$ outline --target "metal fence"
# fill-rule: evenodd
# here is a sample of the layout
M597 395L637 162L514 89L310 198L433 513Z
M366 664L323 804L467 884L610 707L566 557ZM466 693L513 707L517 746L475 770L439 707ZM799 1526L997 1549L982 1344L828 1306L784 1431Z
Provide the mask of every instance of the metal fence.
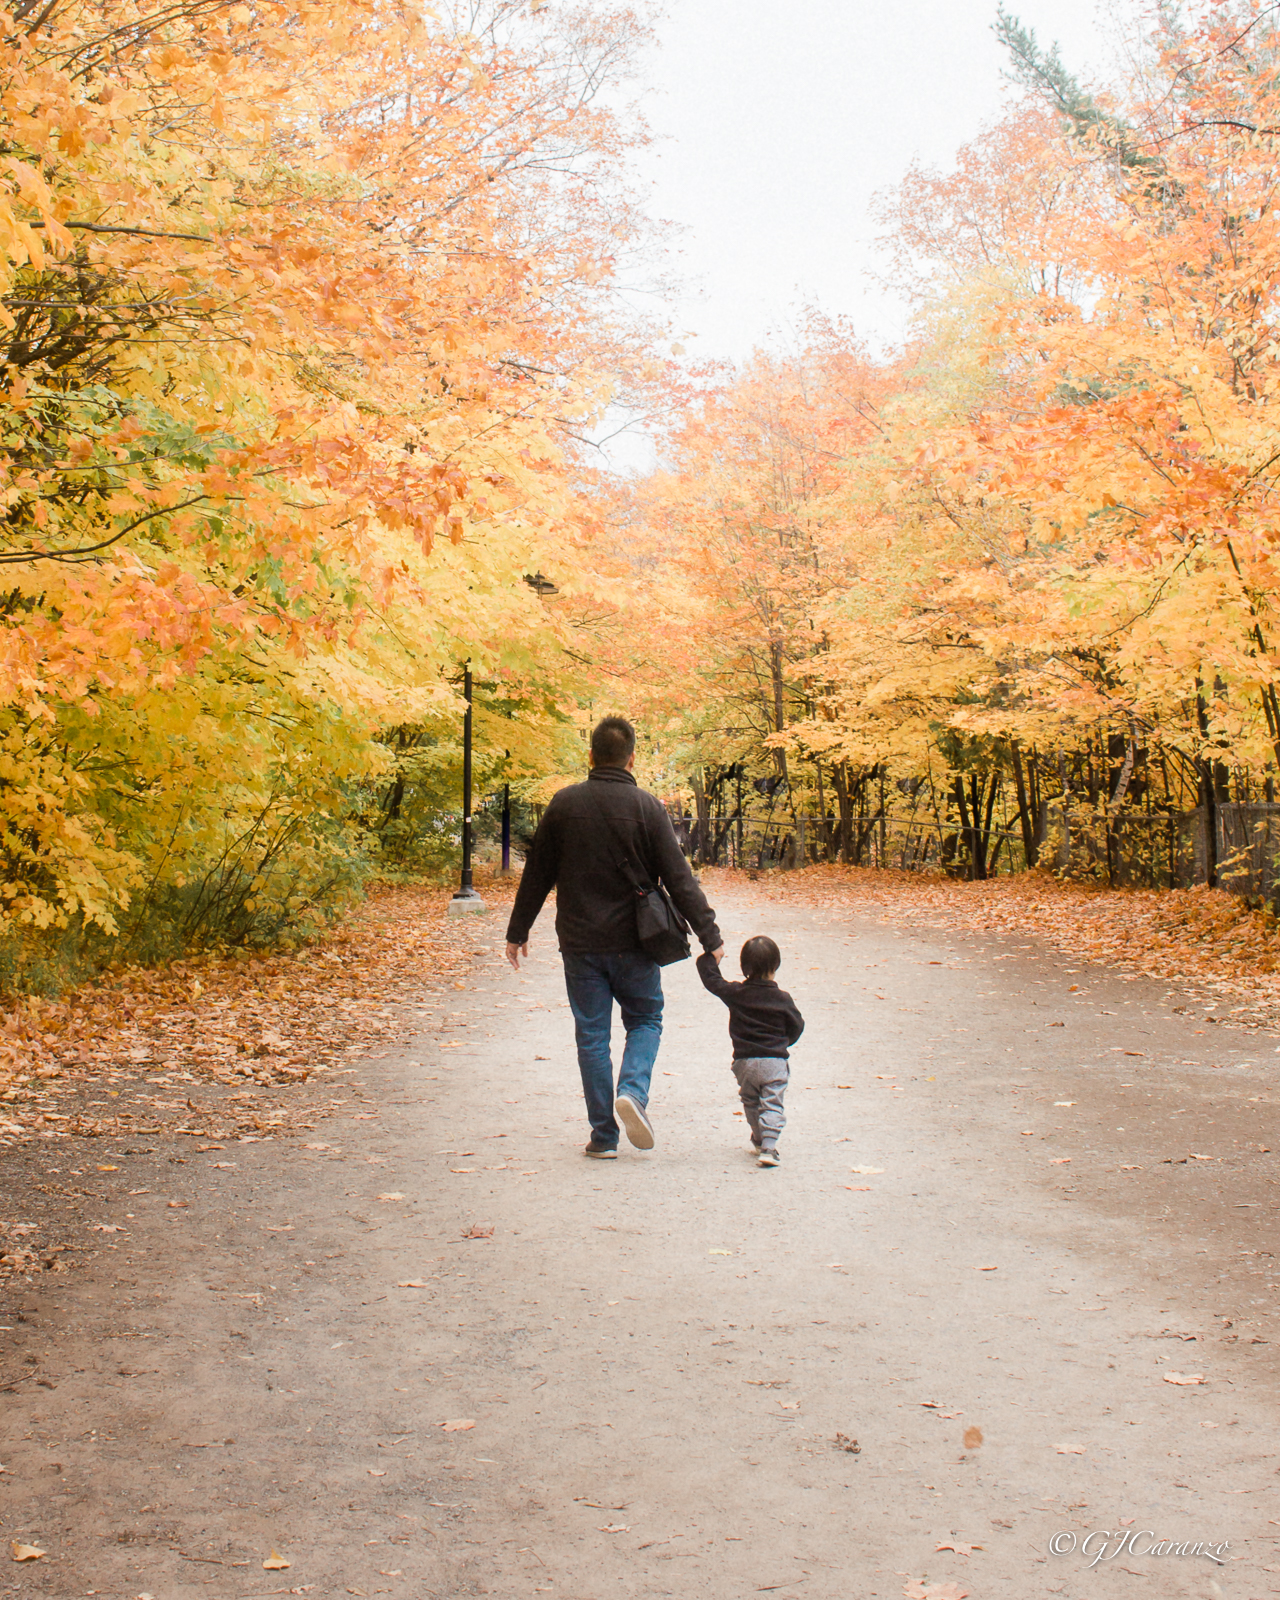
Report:
M1116 887L1185 887L1209 881L1211 866L1219 886L1237 894L1270 898L1280 890L1280 804L1218 804L1214 809L1216 848L1210 853L1205 807L1179 812L1097 812L1050 803L1037 818L1035 845L1040 864L1072 877L1103 882ZM887 810L857 817L843 842L838 817L786 812L712 818L700 827L690 816L672 818L684 849L697 862L768 870L841 859L841 843L853 864L908 870L941 870L959 877L969 876L975 854L974 841L958 819L920 809L908 812ZM984 830L986 867L989 876L1025 870L1027 859L1022 830L1005 826Z

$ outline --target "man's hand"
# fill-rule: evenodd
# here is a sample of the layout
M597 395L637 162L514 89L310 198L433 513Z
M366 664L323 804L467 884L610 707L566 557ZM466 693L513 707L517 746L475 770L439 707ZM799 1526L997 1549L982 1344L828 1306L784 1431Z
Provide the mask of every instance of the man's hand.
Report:
M513 969L518 972L521 956L528 960L529 954L529 946L527 941L521 944L507 942L506 947L506 957Z
M719 964L723 961L725 954L725 947L722 945L715 950L711 952L714 960Z

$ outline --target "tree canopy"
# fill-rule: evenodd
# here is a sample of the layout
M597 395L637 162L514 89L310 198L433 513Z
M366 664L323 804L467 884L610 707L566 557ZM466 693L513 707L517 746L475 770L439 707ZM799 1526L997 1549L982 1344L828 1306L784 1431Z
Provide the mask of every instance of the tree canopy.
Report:
M201 941L288 937L376 871L437 861L454 839L462 666L474 669L480 780L538 800L579 765L583 724L604 705L641 720L648 777L706 824L732 784L854 858L895 805L928 803L972 872L1006 861L1097 867L1066 838L1138 811L1172 826L1192 806L1272 797L1280 750L1276 579L1280 248L1275 193L1280 35L1270 8L1245 0L1135 20L1127 80L1090 87L1007 12L995 22L1023 97L944 173L913 168L879 204L888 264L917 306L912 340L891 358L872 357L854 329L811 309L791 337L733 370L683 366L626 289L655 237L630 186L628 155L647 135L624 90L646 36L644 19L615 4L456 3L25 0L8 11L0 52L0 434L5 510L0 542L0 925L15 971L70 941L143 956ZM617 405L663 417L658 471L621 482L593 462L592 430Z

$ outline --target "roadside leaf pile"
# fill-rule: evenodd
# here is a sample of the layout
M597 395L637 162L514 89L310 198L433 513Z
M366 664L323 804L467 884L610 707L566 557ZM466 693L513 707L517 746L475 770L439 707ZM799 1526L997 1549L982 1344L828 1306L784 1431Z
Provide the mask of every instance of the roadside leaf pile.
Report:
M834 909L868 911L889 921L944 929L957 928L1019 940L1036 939L1081 962L1096 962L1159 979L1185 983L1231 1004L1229 1020L1280 1027L1280 923L1224 890L1107 890L1029 872L977 883L900 872L830 865L790 873L762 875L751 888L763 897ZM709 886L719 874L705 874Z
M213 958L180 962L155 970L132 969L83 987L56 1004L28 1000L6 1018L13 1042L4 1060L0 1085L0 1145L42 1136L106 1136L180 1129L205 1136L283 1128L303 1116L323 1115L324 1101L290 1094L289 1087L404 1036L400 1004L461 984L479 956L488 954L494 933L445 914L450 891L398 886L377 892L333 934L302 951L247 959ZM502 904L504 888L485 885L486 896ZM204 1097L201 1086L235 1092Z

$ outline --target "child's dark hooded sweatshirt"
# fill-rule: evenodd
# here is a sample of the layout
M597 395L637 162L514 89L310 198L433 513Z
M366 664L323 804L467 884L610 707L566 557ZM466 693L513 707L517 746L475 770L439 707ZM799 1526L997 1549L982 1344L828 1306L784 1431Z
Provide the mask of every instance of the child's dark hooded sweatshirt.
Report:
M704 986L724 1001L730 1011L729 1030L735 1058L773 1057L787 1059L790 1047L801 1037L805 1023L790 995L770 979L754 979L735 983L724 979L713 956L708 952L698 958L697 969Z

